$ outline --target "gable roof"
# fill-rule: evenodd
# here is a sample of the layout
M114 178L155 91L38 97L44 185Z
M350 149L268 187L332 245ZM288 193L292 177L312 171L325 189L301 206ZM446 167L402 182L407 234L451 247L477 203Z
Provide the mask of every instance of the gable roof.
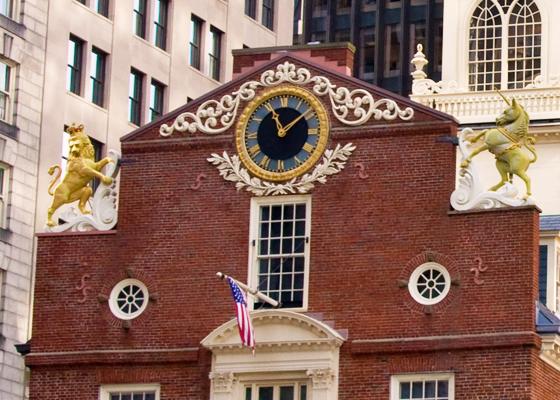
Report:
M120 142L132 142L138 140L155 140L153 133L157 131L158 140L162 138L159 134L159 127L163 124L172 125L176 118L184 112L196 112L201 104L212 99L218 100L223 96L236 91L244 83L255 78L255 75L259 76L266 71L272 70L277 66L286 62L294 63L297 68L307 68L314 71L314 75L321 75L342 84L336 87L346 86L351 90L362 89L372 94L375 100L382 99L394 100L402 110L410 106L415 112L435 122L446 122L458 126L458 121L452 116L422 105L409 99L363 81L323 67L319 64L312 63L308 60L288 52L240 75L235 79L176 109L122 137ZM366 124L372 124L372 117ZM236 119L236 114L232 117Z

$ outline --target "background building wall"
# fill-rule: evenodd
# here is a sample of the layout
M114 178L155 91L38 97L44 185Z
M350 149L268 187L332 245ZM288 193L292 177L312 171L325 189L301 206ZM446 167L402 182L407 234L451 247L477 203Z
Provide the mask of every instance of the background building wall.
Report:
M293 0L275 2L273 31L262 24L262 0L257 1L255 19L244 14L244 0L180 1L169 1L166 50L162 50L153 44L155 0L148 0L146 12L146 40L133 33L133 1L110 1L108 19L95 11L93 0L85 0L85 5L76 0L63 0L49 2L49 28L47 39L46 75L50 77L45 86L45 111L42 125L41 154L36 223L38 232L43 229L50 197L46 192L50 177L46 174L48 167L61 161L63 142L68 138L63 132L64 125L73 122L84 122L88 134L103 145L103 151L120 148L119 137L139 127L128 120L129 107L128 103L131 67L144 74L141 124L149 122L149 88L152 78L165 85L164 112L171 110L231 79L232 75L232 50L247 47L272 46L290 44L292 39ZM89 78L92 67L90 57L92 47L98 48L107 54L107 64L104 105L100 107L92 103ZM83 40L82 93L77 95L67 90L67 71L69 39L71 34ZM201 61L200 70L189 65L189 43L191 36L191 15L203 20L201 32ZM209 58L211 26L222 32L221 69L219 81L210 76Z
M3 173L0 192L1 201L0 234L0 399L5 400L22 399L25 395L26 382L24 362L13 345L27 342L29 328L30 294L33 265L34 222L43 88L45 51L45 37L47 29L47 2L40 0L2 2L8 6L0 11L0 62L2 66L2 93L0 101L5 112L0 119L0 166ZM6 65L10 74L6 76Z

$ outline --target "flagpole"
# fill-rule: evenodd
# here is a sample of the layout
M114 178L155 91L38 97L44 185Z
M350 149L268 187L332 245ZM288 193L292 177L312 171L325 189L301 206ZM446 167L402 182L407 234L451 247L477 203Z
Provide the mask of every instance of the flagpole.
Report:
M243 283L231 277L230 277L237 285L248 293L271 305L271 306L275 308L279 307L280 303L259 291L251 288ZM219 278L223 280L228 278L228 275L224 274L220 272L215 273Z

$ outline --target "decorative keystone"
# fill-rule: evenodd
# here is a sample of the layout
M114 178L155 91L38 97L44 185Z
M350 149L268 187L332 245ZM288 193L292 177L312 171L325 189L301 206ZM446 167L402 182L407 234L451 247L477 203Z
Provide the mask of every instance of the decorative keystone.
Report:
M101 303L107 302L109 298L107 295L103 294L99 294L97 297L98 301Z
M130 329L132 325L130 321L129 320L125 320L124 322L123 320L122 326L125 330L129 330Z
M125 271L127 277L130 278L134 278L135 276L134 270L131 268L126 268Z
M149 300L155 302L157 302L159 299L160 298L159 293L155 292L157 293L150 293L149 296Z
M398 279L397 282L398 287L401 288L407 288L410 281L402 279Z

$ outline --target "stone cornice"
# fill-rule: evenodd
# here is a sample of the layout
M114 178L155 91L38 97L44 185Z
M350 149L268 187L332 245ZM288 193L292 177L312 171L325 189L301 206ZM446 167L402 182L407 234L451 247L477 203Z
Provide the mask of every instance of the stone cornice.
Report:
M553 367L560 371L560 335L556 334L550 335L542 335L542 344L540 358Z

